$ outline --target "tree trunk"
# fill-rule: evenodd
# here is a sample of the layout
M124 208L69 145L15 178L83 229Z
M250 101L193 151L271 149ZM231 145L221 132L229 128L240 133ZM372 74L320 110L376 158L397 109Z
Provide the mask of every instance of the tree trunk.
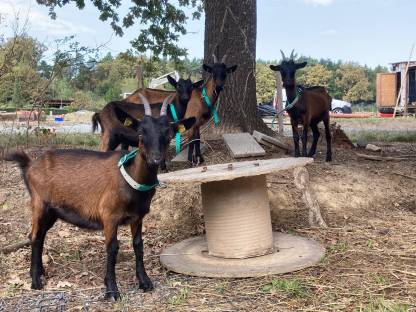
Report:
M256 130L270 134L271 130L267 127L258 115L257 110L255 74L256 58L256 0L205 0L205 30L204 63L213 64L212 54L216 54L219 60L227 53L226 63L228 66L237 64L238 68L234 73L227 75L227 81L218 101L218 107L220 119L219 132L237 131L251 132Z

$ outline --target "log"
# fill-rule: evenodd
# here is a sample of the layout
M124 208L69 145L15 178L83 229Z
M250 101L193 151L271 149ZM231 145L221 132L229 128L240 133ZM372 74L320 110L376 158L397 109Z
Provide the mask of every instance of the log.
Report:
M29 240L31 239L26 239L24 240L23 240L14 244L0 248L0 253L7 254L15 251L21 248L25 247L30 246L31 241Z
M309 209L309 223L311 227L319 227L326 228L328 227L321 214L320 207L315 195L310 187L309 178L309 174L307 169L303 167L299 167L294 169L294 178L295 186L302 192L302 196L304 201L306 205Z
M356 153L357 156L364 159L376 161L396 161L409 160L409 158L407 157L394 157L380 156L370 155L366 154Z

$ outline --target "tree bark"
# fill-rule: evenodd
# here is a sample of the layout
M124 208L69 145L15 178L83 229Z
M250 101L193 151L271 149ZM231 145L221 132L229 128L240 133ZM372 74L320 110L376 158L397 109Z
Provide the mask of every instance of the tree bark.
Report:
M267 127L257 113L255 74L256 58L256 0L205 0L205 28L204 63L212 64L212 54L216 54L219 60L227 53L226 63L228 66L237 64L239 68L233 73L228 75L225 87L220 96L218 104L220 123L218 130L222 132L233 131L244 131L251 132L255 130L271 134L271 130Z

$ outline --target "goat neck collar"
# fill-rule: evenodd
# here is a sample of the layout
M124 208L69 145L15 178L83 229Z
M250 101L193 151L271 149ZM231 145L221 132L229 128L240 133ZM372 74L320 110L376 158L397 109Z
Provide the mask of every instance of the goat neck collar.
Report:
M176 154L179 154L180 150L181 138L181 133L184 132L184 128L182 124L180 124L178 130L175 135L175 148ZM173 103L172 103L169 105L172 117L175 123L179 123L179 119Z
M219 120L218 113L215 107L211 101L211 100L207 94L207 88L204 86L202 89L202 98L204 102L210 111L211 115L213 118L215 126L218 126Z
M293 108L295 104L299 101L301 95L302 89L297 87L295 87L295 94L296 94L295 98L292 102L286 103L286 106L282 109L281 110L276 112L275 116L273 117L271 127L274 128L275 120L276 122L276 117L282 113L289 110Z
M295 97L293 101L291 102L286 103L286 105L285 110L289 110L293 108L294 106L299 100L301 93L299 92L301 89L295 86Z
M137 147L127 154L123 155L120 159L118 163L118 167L120 168L120 171L125 181L134 189L138 191L142 191L143 192L151 190L160 185L160 183L156 178L156 183L152 185L142 184L136 182L127 172L124 166L124 164L128 162L130 160L136 157L139 150Z

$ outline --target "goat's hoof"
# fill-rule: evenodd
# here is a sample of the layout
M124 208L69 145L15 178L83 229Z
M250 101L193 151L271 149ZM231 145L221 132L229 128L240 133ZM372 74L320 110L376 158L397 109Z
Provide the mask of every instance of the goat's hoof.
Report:
M120 300L120 294L117 288L116 286L116 288L111 290L112 289L108 289L106 290L105 299L109 300L114 299L115 301Z
M332 156L327 157L329 156L327 156L325 160L327 162L331 162L332 160Z
M142 280L144 281L139 281L139 288L143 290L143 292L147 292L153 290L153 284L149 277L147 277Z

